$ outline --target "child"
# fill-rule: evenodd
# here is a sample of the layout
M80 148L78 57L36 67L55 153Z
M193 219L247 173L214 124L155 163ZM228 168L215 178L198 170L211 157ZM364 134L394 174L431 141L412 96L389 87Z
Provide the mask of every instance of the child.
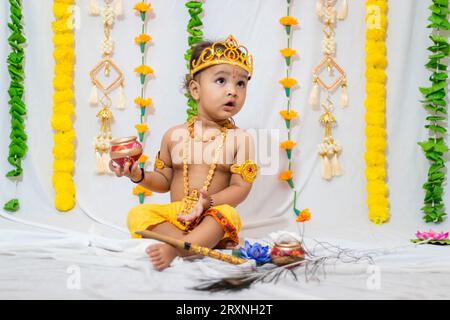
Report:
M189 121L171 128L164 134L159 152L156 157L153 172L146 172L135 163L130 167L129 162L122 168L116 168L110 161L110 168L119 176L125 176L149 190L162 193L170 191L171 204L144 204L136 206L128 213L128 227L133 238L141 237L135 231L150 230L201 246L212 248L223 248L237 245L239 241L238 236L241 226L241 221L234 207L245 200L250 191L257 172L257 166L254 161L254 147L252 138L249 134L235 126L232 117L240 111L245 101L247 85L252 73L253 61L246 48L239 45L231 34L225 41L213 43L209 41L200 42L193 48L190 64L190 74L186 76L186 88L197 103L198 115ZM154 267L158 270L166 269L176 256L183 256L187 254L167 244L155 244L149 246L146 251Z

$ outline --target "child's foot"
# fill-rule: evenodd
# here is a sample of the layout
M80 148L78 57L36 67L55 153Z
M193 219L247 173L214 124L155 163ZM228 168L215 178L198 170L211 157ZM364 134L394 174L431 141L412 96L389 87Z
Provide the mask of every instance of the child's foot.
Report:
M236 244L232 241L227 239L223 239L213 248L216 249L234 249L236 248Z
M146 252L149 257L151 262L157 271L161 271L170 266L170 265L173 260L178 254L176 249L170 245L166 244L154 244L147 247Z

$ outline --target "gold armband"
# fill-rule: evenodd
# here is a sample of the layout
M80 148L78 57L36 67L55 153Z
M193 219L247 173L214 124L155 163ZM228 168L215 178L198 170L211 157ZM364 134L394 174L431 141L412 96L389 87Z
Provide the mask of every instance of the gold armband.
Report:
M165 161L161 160L159 156L160 156L160 152L159 150L155 158L154 166L154 170L159 169L164 169L165 167L169 167L163 162Z
M245 162L240 165L236 164L233 164L230 169L231 172L241 174L242 178L246 181L250 183L252 183L255 179L257 174L258 168L258 167L254 161L250 160L245 160Z

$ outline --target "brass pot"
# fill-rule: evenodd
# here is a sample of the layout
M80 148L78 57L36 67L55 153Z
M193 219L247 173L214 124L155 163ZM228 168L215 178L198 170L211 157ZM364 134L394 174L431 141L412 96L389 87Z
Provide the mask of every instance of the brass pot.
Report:
M304 260L305 256L304 250L300 242L296 241L289 243L275 243L271 250L271 254L272 262L277 265L280 266Z
M110 147L110 158L117 164L123 168L125 164L128 161L132 163L138 160L142 154L143 150L142 145L138 141L136 136L128 136L130 137L119 138L115 139L110 142L111 146Z

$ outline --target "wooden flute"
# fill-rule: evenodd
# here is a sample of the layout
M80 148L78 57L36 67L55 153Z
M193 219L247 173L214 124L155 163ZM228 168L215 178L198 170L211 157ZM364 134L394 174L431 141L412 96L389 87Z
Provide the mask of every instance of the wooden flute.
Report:
M209 248L200 246L193 244L164 235L148 230L134 232L144 237L164 242L173 246L180 249L200 255L209 257L226 262L233 264L242 264L248 261L247 260L220 252Z

